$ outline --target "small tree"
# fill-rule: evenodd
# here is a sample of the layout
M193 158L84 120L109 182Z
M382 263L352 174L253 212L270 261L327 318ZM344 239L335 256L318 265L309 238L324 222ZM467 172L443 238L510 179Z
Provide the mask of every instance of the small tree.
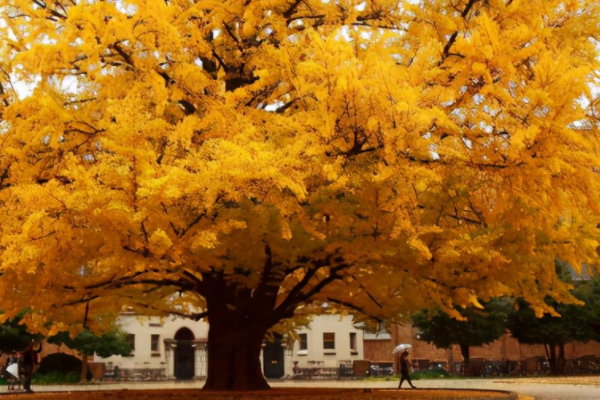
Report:
M84 382L87 376L87 363L88 357L97 354L102 357L108 357L114 355L129 355L132 350L131 344L126 339L126 334L118 328L114 328L99 335L93 333L86 329L73 338L66 332L61 332L56 335L49 338L47 342L57 344L63 344L72 349L79 351L82 356L82 362L81 381Z
M490 343L505 334L505 321L511 304L505 299L494 299L485 305L485 308L481 310L474 307L465 308L459 311L464 320L457 319L439 309L431 310L424 309L412 316L413 325L420 330L419 339L433 344L439 348L449 348L453 344L459 345L465 364L465 370L468 371L470 360L470 347L479 346Z
M583 285L579 285L576 291L580 299L585 302L585 304L587 319L586 323L593 333L593 340L600 340L600 276L595 275Z
M507 327L519 342L525 344L540 344L544 346L552 375L559 375L564 373L565 363L565 344L574 341L585 342L598 338L598 333L589 328L598 325L598 313L592 304L591 292L588 292L587 284L573 291L573 295L587 304L583 306L557 303L554 299L547 298L547 303L555 308L557 315L551 315L547 314L539 319L533 310L523 301L517 302L518 308L508 315Z

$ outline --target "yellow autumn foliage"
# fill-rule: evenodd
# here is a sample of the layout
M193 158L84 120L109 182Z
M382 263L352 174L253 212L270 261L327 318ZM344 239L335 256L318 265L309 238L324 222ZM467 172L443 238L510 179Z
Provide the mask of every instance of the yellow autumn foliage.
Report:
M597 266L600 180L597 83L599 66L600 3L590 0L480 0L365 1L277 0L242 2L235 0L137 0L75 1L5 0L0 5L0 244L0 305L10 315L29 305L36 315L33 329L45 329L70 315L80 317L87 302L94 316L128 304L165 310L182 303L171 295L182 290L218 324L213 312L255 316L267 328L292 315L300 305L316 303L382 318L398 317L429 301L447 308L505 295L525 298L540 312L551 312L542 300L547 295L568 302L567 287L555 279L554 260L558 257L574 265Z

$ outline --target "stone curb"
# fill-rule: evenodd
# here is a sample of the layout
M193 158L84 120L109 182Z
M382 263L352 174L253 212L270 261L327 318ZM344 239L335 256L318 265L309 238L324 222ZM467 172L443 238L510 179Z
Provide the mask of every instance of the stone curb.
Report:
M502 390L446 388L432 389L386 389L364 388L341 389L337 388L312 388L308 387L302 388L276 388L271 391L249 392L203 392L199 389L175 389L171 388L159 389L147 389L142 387L122 389L104 390L99 384L98 389L86 390L69 390L66 386L64 391L38 391L33 393L19 392L1 392L0 396L16 396L20 398L38 398L50 399L59 395L71 394L75 396L81 393L93 393L98 392L100 398L105 398L109 393L114 394L142 391L157 392L169 392L169 396L183 394L175 392L195 392L194 397L203 400L243 400L246 396L250 399L255 399L259 396L260 400L287 398L296 398L320 400L327 396L349 394L358 394L358 398L366 400L375 399L394 399L392 392L397 393L399 399L419 399L436 400L434 393L445 392L461 392L462 395L454 398L462 400L522 400L517 393ZM499 396L465 396L465 392L497 394L504 394ZM391 396L376 396L377 393L389 393ZM443 396L443 400L451 400L452 397ZM432 396L424 397L427 392L431 392ZM419 394L414 396L411 394Z

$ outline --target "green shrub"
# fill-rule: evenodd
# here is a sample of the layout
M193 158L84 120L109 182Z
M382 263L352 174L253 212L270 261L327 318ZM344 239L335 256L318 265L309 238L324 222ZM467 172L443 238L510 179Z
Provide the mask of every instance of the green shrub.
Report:
M439 368L433 368L435 369L422 370L414 371L411 375L411 380L428 379L434 379L447 378L451 376L446 370Z
M80 373L76 372L48 372L50 373L41 374L37 373L33 375L32 384L44 385L45 384L57 384L78 383L80 380ZM7 381L4 377L0 377L0 386L7 385Z
M80 373L74 372L66 372L68 373L60 372L49 372L44 374L35 374L32 380L32 384L49 384L72 383L76 383L80 381Z

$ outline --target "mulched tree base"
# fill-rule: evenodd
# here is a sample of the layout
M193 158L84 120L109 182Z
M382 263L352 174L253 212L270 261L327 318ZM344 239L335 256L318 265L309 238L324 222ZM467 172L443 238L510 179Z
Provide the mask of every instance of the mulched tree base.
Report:
M413 389L388 390L368 389L336 389L306 388L279 388L268 391L252 392L212 392L197 390L130 390L94 391L51 392L3 394L3 399L18 398L22 400L28 399L43 400L198 400L376 400L380 399L401 400L450 400L454 399L467 400L517 400L518 396L514 393L497 391L473 390Z

